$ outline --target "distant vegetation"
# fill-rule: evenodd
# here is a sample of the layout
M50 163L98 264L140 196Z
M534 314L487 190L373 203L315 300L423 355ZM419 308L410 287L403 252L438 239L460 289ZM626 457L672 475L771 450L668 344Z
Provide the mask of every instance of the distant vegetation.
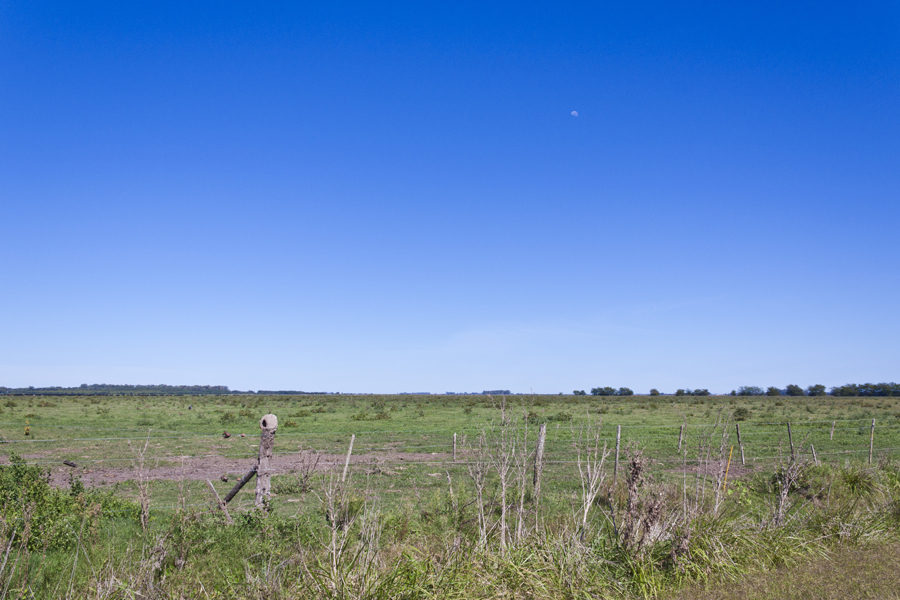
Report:
M827 391L825 386L820 384L810 385L805 389L795 384L788 385L784 388L773 386L764 388L757 386L743 386L730 392L730 396L822 396L829 395L841 397L873 397L900 396L900 383L885 383L846 384L841 386L836 386ZM608 386L591 388L590 394L594 396L629 396L635 394L630 388L624 387L616 388ZM692 389L688 388L679 388L674 392L674 396L710 396L711 392L705 388ZM654 387L649 393L651 397L665 394ZM574 390L572 395L583 396L588 394L583 390Z
M246 394L270 396L277 395L291 396L336 394L340 392L310 392L298 390L251 390L247 391L233 390L221 385L164 385L81 384L77 387L52 386L48 387L23 387L15 388L0 386L0 395L89 395L93 396L114 395L207 395ZM879 383L847 384L833 387L829 390L822 384L810 385L805 389L793 383L783 388L772 386L765 388L757 386L742 386L730 392L730 396L811 396L870 397L900 396L900 383ZM636 394L630 387L591 387L590 396L630 396ZM705 388L679 388L674 392L674 396L710 396L711 392ZM530 394L515 394L508 388L471 393L460 393L448 392L444 395L488 395L497 396ZM649 391L650 396L667 395L654 387ZM578 396L587 396L587 391L575 389L572 394ZM426 396L430 392L412 392L400 394Z
M0 394L31 395L88 395L92 396L124 394L131 395L192 395L241 393L231 391L227 386L207 385L130 385L108 384L82 384L77 387L52 386L48 387L28 387L12 388L0 386Z

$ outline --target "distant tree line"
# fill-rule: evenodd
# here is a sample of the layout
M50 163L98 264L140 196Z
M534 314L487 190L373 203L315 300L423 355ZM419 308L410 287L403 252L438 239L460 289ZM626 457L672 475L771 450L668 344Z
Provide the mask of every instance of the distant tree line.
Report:
M630 396L634 394L632 389L625 387L616 388L610 387L595 387L590 390L590 394L594 396ZM572 393L575 395L587 395L584 390L576 390Z
M49 387L20 387L16 388L0 386L0 395L216 395L239 394L274 395L318 395L335 394L339 392L310 392L298 390L264 390L250 391L230 390L227 386L215 385L165 385L82 384L76 387L53 386ZM828 389L820 383L803 388L793 383L783 388L772 386L764 388L757 386L742 386L730 392L731 396L860 396L865 397L900 396L900 383L880 383L846 384ZM633 396L635 391L627 387L616 388L608 386L590 388L590 396ZM679 388L674 392L674 396L711 396L709 389ZM511 390L483 390L480 395L512 395ZM652 397L664 394L654 387L649 393ZM589 393L582 389L573 391L574 395L585 396Z
M53 386L45 387L36 387L32 386L15 388L0 386L0 394L13 395L202 395L211 394L220 395L224 394L245 393L230 390L227 386L209 385L138 385L116 384L82 384L76 387Z
M823 396L827 395L843 397L868 396L876 397L881 396L900 396L900 384L891 382L892 383L878 383L848 384L833 387L827 391L825 386L820 384L811 385L804 389L797 385L792 384L782 388L771 386L764 390L757 386L742 386L730 394L734 396Z
M689 388L684 389L680 389L676 390L675 395L678 396L709 396L710 394L709 389L697 389L693 390Z
M263 390L251 391L231 390L228 386L214 385L164 385L90 384L83 384L77 387L52 386L46 387L36 387L32 386L15 388L0 386L0 395L53 395L66 396L147 395L164 395L168 396L187 395L325 395L332 392L312 392L297 390Z
M833 387L828 391L825 386L820 384L810 385L805 389L795 384L790 384L783 388L772 386L765 388L754 386L742 386L729 394L735 396L824 396L828 395L841 397L866 396L900 396L900 383L866 383L864 384L849 384ZM590 389L590 394L596 396L629 396L635 394L630 388L624 387L617 388L611 387L596 387ZM675 390L674 396L710 396L711 392L707 388L697 389L684 388ZM588 395L585 390L574 390L572 395L581 396ZM648 393L652 396L662 395L658 389L654 388Z
M327 392L310 392L298 390L258 390L255 392L251 391L247 392L226 392L229 393L253 394L262 395L324 395L329 393Z

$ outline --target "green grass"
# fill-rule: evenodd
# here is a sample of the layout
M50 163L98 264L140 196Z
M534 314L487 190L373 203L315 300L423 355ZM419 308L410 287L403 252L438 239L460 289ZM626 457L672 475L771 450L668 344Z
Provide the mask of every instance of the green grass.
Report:
M202 454L211 450L238 455L247 448L238 444L223 444L217 437L224 430L258 436L258 417L267 412L276 413L280 420L279 441L288 446L303 444L322 450L340 451L354 432L361 447L396 443L401 450L447 449L452 432L472 434L498 419L499 398L477 396L331 396L10 397L0 413L0 436L10 442L28 442L28 447L39 452L81 452L85 458L128 458L127 439L110 439L101 447L86 438L131 438L132 445L151 432L153 449L165 452ZM532 423L548 422L551 441L566 443L571 427L588 418L604 420L610 439L616 425L622 425L624 440L639 440L650 451L670 451L677 441L679 425L685 421L688 446L709 424L742 408L748 415L740 424L748 455L763 457L787 443L786 430L780 423L792 421L797 444L807 436L824 453L843 450L862 451L868 447L868 420L876 417L878 447L900 446L900 398L766 397L635 397L516 396L505 399L512 413L527 412ZM834 441L829 439L830 421L838 420ZM24 436L24 425L30 425L30 436Z
M149 435L146 465L179 467L182 457L220 456L254 463L260 415L275 412L282 424L277 434L276 454L295 454L301 447L338 455L345 452L351 432L356 435L354 454L378 459L387 475L369 474L369 484L379 490L390 490L390 497L417 500L421 492L443 487L446 479L432 474L448 472L463 477L465 468L448 463L453 432L472 440L481 430L498 422L500 398L480 396L250 396L103 397L9 397L0 417L1 452L11 450L62 473L62 460L73 460L83 469L129 469ZM893 453L900 445L900 398L766 397L635 397L515 396L504 399L512 416L528 415L530 424L548 423L547 472L549 490L571 491L567 485L575 473L572 435L584 421L603 422L601 437L611 448L615 443L615 427L622 425L622 448L635 443L656 459L658 470L678 471L683 460L696 461L698 444L706 439L714 422L727 419L738 409L747 416L740 424L745 453L750 466L770 465L790 453L785 422L791 421L796 449L808 455L813 444L820 460L834 462L867 460L870 419L876 418L876 455ZM172 483L153 486L156 507L174 506L177 491ZM417 453L417 464L392 459L389 452ZM686 423L683 446L688 456L676 452L681 423ZM204 495L197 485L189 484L191 498ZM736 443L733 427L729 429L728 446ZM234 435L226 440L220 436L225 429ZM733 461L737 466L740 450L736 446ZM837 420L832 440L831 422ZM26 422L30 435L24 436Z
M784 568L837 549L896 542L900 520L900 477L892 457L900 446L900 398L633 397L517 396L504 399L513 424L501 428L500 398L479 396L314 396L76 397L12 397L0 404L0 456L16 451L31 464L87 478L104 470L116 470L121 480L107 491L129 503L139 498L135 463L146 442L145 467L172 466L173 478L149 482L150 530L143 532L132 511L90 512L90 503L62 505L65 528L91 515L85 531L67 533L71 547L18 549L13 542L0 582L21 597L261 597L460 597L662 597L697 582L739 579L759 569ZM260 416L271 411L279 417L275 454L295 458L301 448L332 456L339 468L351 434L355 434L354 455L366 460L353 464L340 514L356 519L347 531L347 551L334 566L329 553L330 533L325 494L330 474L317 471L301 486L293 473L274 476L271 516L264 519L252 509L252 483L229 506L236 524L225 526L204 480L177 476L182 460L231 458L228 483L210 475L221 496L256 459ZM480 546L474 490L467 468L475 438L485 429L494 455L503 435L522 441L527 415L529 449L533 449L538 423L548 424L540 518L532 494L529 462L525 500L527 535L506 552L498 546L499 492L496 468L489 468L484 507L491 527L487 547ZM574 443L583 427L602 424L599 441L613 447L617 424L622 427L622 459L617 483L612 484L612 456L606 464L607 480L590 514L587 530L580 533L573 515L578 512L581 487ZM628 510L627 456L639 450L651 459L635 510L647 512L657 500L666 529L639 548L623 543L621 528ZM795 450L804 465L790 487L784 523L771 522L779 496L779 475L791 460L785 423L791 421ZM739 468L739 448L734 449L728 486L716 512L713 499L720 462L736 442L732 417L737 409L748 469ZM29 512L0 512L0 552L5 552L12 531L25 531ZM876 418L875 465L867 466L870 422ZM451 461L452 433L459 434L459 462ZM377 513L377 531L366 529L364 515ZM684 453L676 451L681 423L685 423ZM822 466L811 465L810 444L814 444ZM61 465L62 459L78 462L76 471ZM674 551L681 539L688 553ZM618 525L609 521L610 502ZM366 562L373 547L378 557Z

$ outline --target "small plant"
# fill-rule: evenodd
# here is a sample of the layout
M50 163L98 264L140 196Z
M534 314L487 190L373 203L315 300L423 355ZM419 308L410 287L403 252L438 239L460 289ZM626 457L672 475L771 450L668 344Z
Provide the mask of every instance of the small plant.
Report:
M272 492L277 495L300 495L310 491L309 481L304 479L299 474L293 474L275 478L272 483Z
M841 471L841 481L854 501L868 501L875 495L878 489L878 484L873 472L867 469L850 467Z
M548 415L546 419L549 422L570 422L572 419L572 414L568 412L560 412L553 415Z
M747 407L741 406L735 410L733 416L735 421L746 421L750 417L751 411Z
M384 420L388 420L392 417L386 412L379 412L371 413L367 411L360 411L360 412L353 414L350 418L355 421L369 421Z

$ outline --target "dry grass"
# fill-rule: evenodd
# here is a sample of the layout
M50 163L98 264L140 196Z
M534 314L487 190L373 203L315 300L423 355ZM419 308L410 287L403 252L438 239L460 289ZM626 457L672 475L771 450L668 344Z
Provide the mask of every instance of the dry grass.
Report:
M750 574L737 583L718 582L704 586L692 586L673 596L670 600L760 600L764 599L783 600L900 600L900 543L892 543L855 547L840 547L827 557L804 560L796 564L766 572Z

